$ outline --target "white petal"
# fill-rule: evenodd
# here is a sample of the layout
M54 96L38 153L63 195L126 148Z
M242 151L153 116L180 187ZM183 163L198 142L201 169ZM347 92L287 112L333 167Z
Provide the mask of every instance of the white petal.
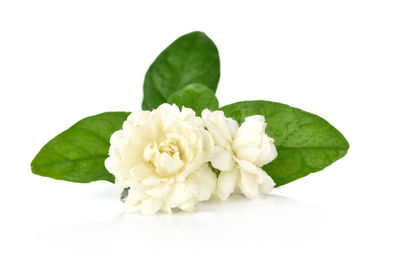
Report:
M161 209L163 212L168 213L172 213L172 209L171 208L167 203L164 203Z
M244 171L245 171L250 174L253 174L256 178L256 183L261 184L263 179L263 175L266 174L261 168L256 166L253 164L243 160L240 160L236 159L236 161L241 169Z
M201 114L201 116L203 119L207 119L208 120L211 115L211 111L208 109L204 109Z
M256 165L260 167L269 163L274 160L277 156L277 152L276 148L274 144L274 140L266 135L265 134L263 140L259 155L256 161L254 162L255 164Z
M206 161L210 161L216 147L212 138L208 131L204 131L203 142L203 152L204 156L203 160Z
M186 202L180 205L179 208L184 211L189 212L193 212L195 209L195 202L193 201L190 201Z
M150 195L150 196L158 198L162 198L166 196L168 193L170 189L168 184L162 183L164 184L161 184L157 185L152 188L148 190L146 190L146 194Z
M218 197L223 201L227 200L228 197L233 193L239 178L239 168L235 168L231 171L221 171L218 177L217 182L217 188L216 192Z
M260 123L265 123L265 119L264 116L260 115L255 115L247 117L246 116L245 121L257 122Z
M127 121L133 121L143 112L141 111L134 111L132 112L131 112L127 118Z
M159 156L158 160L155 160L154 163L156 167L156 171L161 175L167 173L165 174L170 174L178 172L179 168L180 170L184 164L184 162L179 159L171 157L168 153L163 153Z
M141 182L145 185L154 186L154 185L158 185L160 183L160 179L154 176L150 176L146 178Z
M203 164L203 165L196 173L192 173L188 178L187 180L187 184L194 193L194 197L199 201L201 201L208 200L211 196L215 189L217 180L216 174L209 168L207 164Z
M222 111L219 111L211 112L208 110L203 110L202 115L202 117L208 130L211 134L216 145L223 147L229 146L228 145L232 138L231 133L230 126L227 121Z
M265 129L266 125L264 121L264 117L262 116L249 116L251 117L247 117L237 131L233 141L233 147L252 144L261 147L262 141L262 139L265 134Z
M222 171L229 171L233 168L234 164L233 157L233 153L230 151L225 150L218 146L216 146L214 151L214 155L212 159L211 158L211 162L214 168L215 168Z
M140 203L139 202L147 198L149 196L142 191L137 189L131 188L128 193L128 195L126 199L125 204L127 206L136 206Z
M189 108L187 108L183 106L181 110L181 116L182 120L194 119L196 116L195 111Z
M250 173L243 169L240 169L240 175L239 187L244 195L249 198L253 198L259 196L259 189L257 181L257 176L251 173Z
M168 114L179 114L179 108L174 104L172 104L164 103L160 105L156 110L161 113Z
M239 186L241 190L246 196L250 198L258 196L261 192L265 194L270 192L274 188L275 184L271 177L264 171L260 168L248 162L241 160L236 160L240 168L241 177L239 182Z
M238 128L238 124L237 121L236 121L231 118L226 118L228 128L230 133L231 138L232 140L235 135L239 127Z
M218 129L223 137L227 140L231 140L232 139L231 132L228 125L227 119L222 111L216 111L212 113L212 119L214 123L218 128ZM233 121L229 121L230 123Z
M261 185L261 193L263 194L267 194L271 192L275 186L275 183L271 177L267 174L265 174L265 177Z
M137 182L141 182L145 179L150 177L154 177L154 172L151 168L151 166L144 164L139 164L129 170L129 175L131 179Z
M110 144L114 146L118 146L124 142L125 142L125 135L123 131L121 130L115 132L111 135L110 140Z
M245 160L249 162L253 163L259 158L260 154L261 151L259 147L253 144L240 144L242 145L238 145L234 146L234 150L233 148L235 154L238 159Z
M206 127L211 134L215 144L222 147L226 147L229 146L228 139L222 135L222 134L216 126L211 125Z
M133 111L128 117L126 121L127 122L132 122L135 127L140 126L142 122L146 121L150 117L151 113L150 111ZM124 131L126 129L125 126L123 127ZM126 127L130 127L132 126L128 126Z
M188 190L187 189L185 183L183 183L179 182L172 185L171 184L170 192L166 198L166 199L168 203L171 207L177 207L182 204L189 200L193 198L193 193Z
M167 133L166 136L167 139L174 143L179 144L179 151L181 155L185 157L185 161L192 161L193 157L194 157L193 150L191 146L191 143L189 143L189 140L182 135L181 134L171 133Z
M145 215L152 215L156 213L162 207L163 201L160 199L149 197L141 202L140 205L140 209L142 214Z
M106 158L105 162L105 166L108 171L112 173L113 173L115 169L115 165L114 161L111 157L107 157L109 158Z

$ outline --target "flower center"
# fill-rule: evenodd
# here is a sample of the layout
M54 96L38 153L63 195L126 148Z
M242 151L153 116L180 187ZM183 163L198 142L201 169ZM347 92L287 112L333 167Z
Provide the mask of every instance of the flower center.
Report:
M147 146L144 151L144 159L148 162L153 164L156 172L158 176L163 177L169 177L177 174L179 170L183 167L184 163L181 159L178 146L177 147L174 143L167 140L166 142L162 142L158 144L156 143L152 143Z

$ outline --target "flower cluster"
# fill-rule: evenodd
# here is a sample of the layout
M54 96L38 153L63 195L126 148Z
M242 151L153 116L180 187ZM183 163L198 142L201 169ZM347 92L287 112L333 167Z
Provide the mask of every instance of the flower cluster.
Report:
M272 179L261 167L276 158L277 152L272 139L265 134L266 124L262 115L247 117L240 127L237 122L230 118L225 118L223 111L215 111L203 110L201 117L196 116L194 110L183 107L181 111L176 105L163 104L154 110L132 113L123 124L122 130L117 131L111 136L109 156L105 162L106 168L116 177L116 184L124 188L129 188L129 193L125 203L126 211L140 211L146 215L154 214L160 210L170 213L173 208L178 208L184 211L194 211L196 202L207 200L214 194L222 200L226 200L234 191L239 191L250 198L269 193L273 188L275 184Z

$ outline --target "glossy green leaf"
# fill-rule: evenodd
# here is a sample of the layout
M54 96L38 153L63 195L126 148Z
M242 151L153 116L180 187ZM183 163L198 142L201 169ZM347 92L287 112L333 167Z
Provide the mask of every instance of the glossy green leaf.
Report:
M172 94L191 83L200 83L205 85L215 93L219 81L220 73L220 64L218 50L214 43L202 32L193 32L182 36L175 41L162 52L151 65L145 76L143 91L144 95L142 105L143 110L150 110L158 107L160 104L165 103Z
M107 112L82 119L71 127L54 138L43 147L32 161L31 166L32 172L39 175L67 181L85 183L100 180L106 180L114 183L114 176L107 171L104 165L104 161L108 157L108 153L110 144L109 142L111 134L121 128L123 123L129 114L128 112Z
M253 115L264 115L267 123L266 133L274 139L278 152L278 157L272 162L262 167L274 180L278 186L285 184L305 176L313 172L319 171L331 164L345 155L350 145L342 134L325 120L318 116L284 104L267 101L245 101L228 105L221 108L225 113L226 116L231 117L241 123L243 122L245 117Z
M170 104L176 104L180 109L182 106L193 109L197 115L201 115L201 111L206 108L211 109L209 110L214 110L218 109L219 105L218 100L215 95L214 92L204 85L196 83L187 86L181 89L173 94L169 97L167 102Z

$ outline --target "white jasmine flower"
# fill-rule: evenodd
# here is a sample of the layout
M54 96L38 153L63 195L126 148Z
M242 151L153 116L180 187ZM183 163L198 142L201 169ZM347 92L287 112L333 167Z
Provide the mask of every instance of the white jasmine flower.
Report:
M223 111L218 111L212 112L206 109L202 113L202 117L208 130L211 134L216 145L211 162L212 166L220 171L217 182L216 193L221 200L226 200L229 196L237 187L245 195L250 198L271 192L275 184L271 177L267 173L260 168L276 158L277 154L273 139L267 136L265 132L266 124L263 116L258 115L247 117L240 127L233 119L225 117Z
M132 113L123 124L123 129L112 134L109 155L105 163L106 167L116 178L116 184L130 188L125 204L127 211L140 211L145 215L153 214L160 210L170 213L172 208L179 208L185 211L193 211L197 201L208 200L215 189L216 183L216 174L209 169L207 163L211 158L214 146L211 136L205 129L204 121L200 117L196 117L194 110L183 108L181 112L176 105L163 104L153 111L144 111Z

